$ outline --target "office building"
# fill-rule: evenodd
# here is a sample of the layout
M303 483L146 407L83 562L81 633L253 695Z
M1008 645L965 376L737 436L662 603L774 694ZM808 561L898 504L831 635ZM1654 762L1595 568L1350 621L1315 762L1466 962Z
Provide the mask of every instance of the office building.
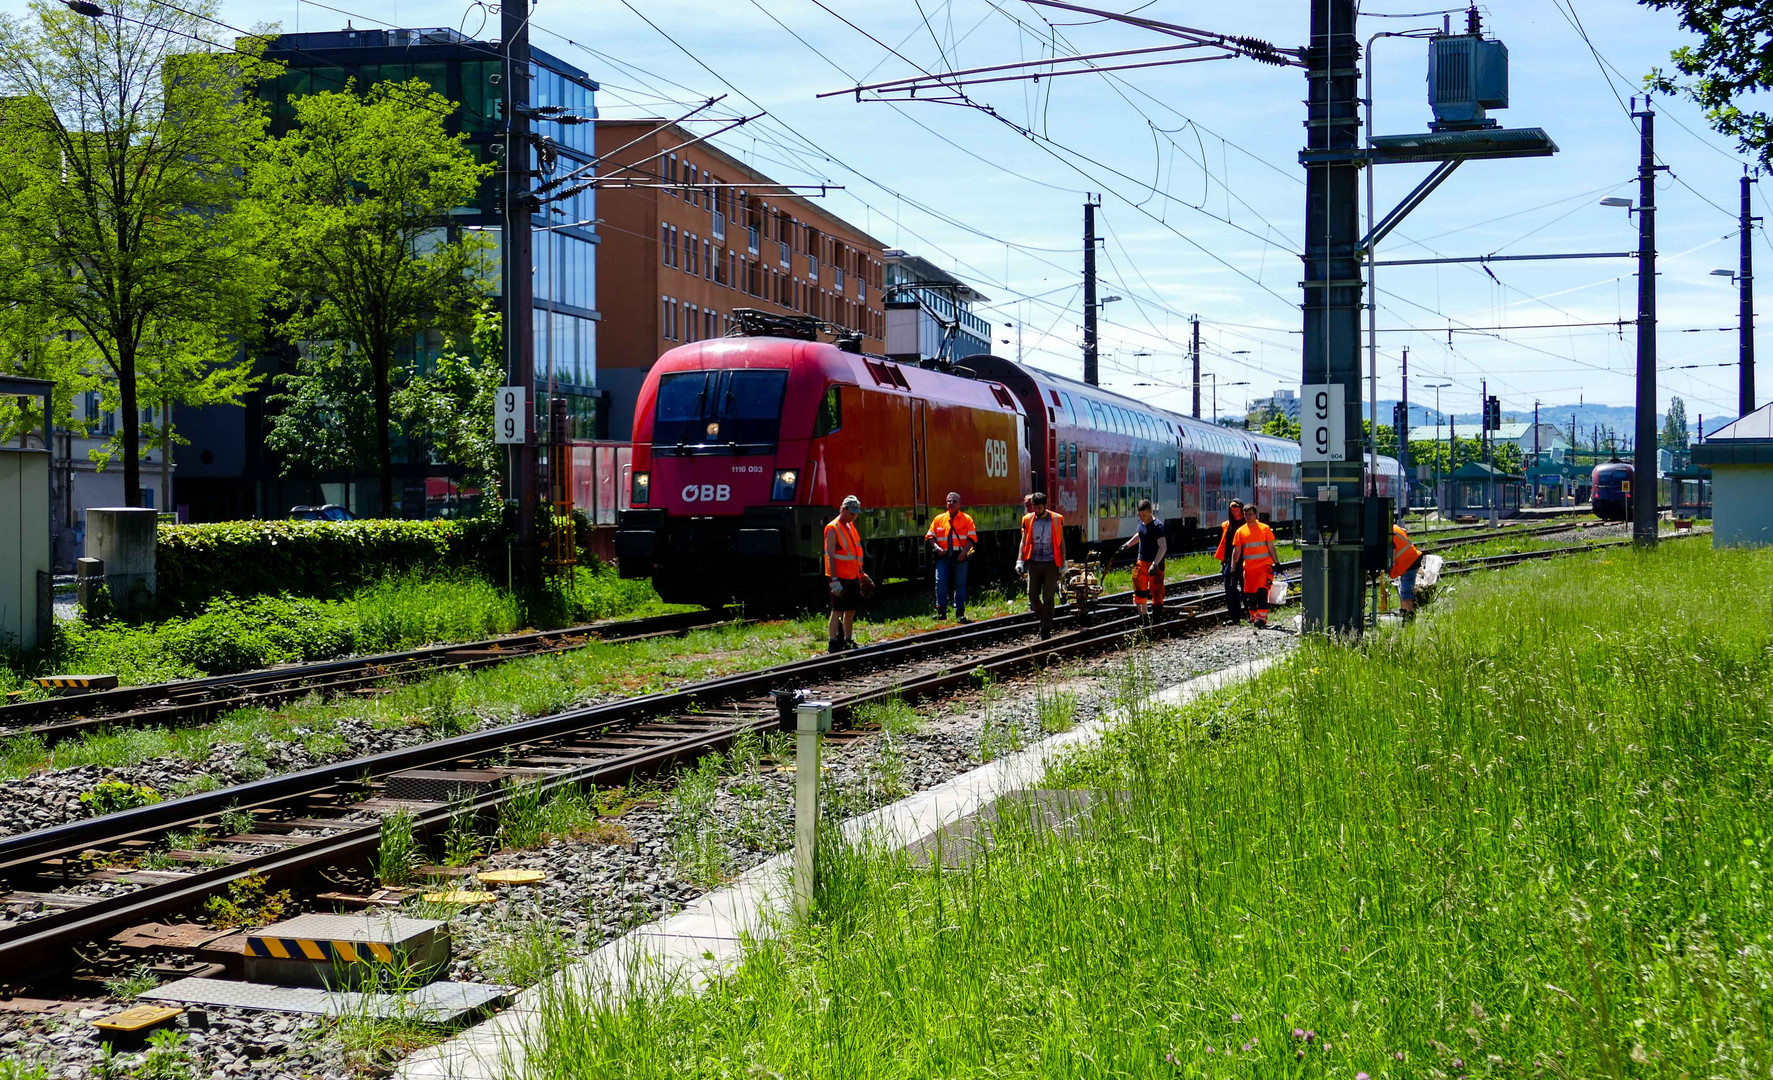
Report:
M632 429L634 404L649 368L661 354L682 344L727 334L736 307L810 316L841 330L861 332L865 351L883 351L883 245L864 232L677 124L643 119L597 123L596 145L603 182L598 203L605 266L621 268L605 275L600 295L605 313L599 339L598 385L609 394L610 437L624 439Z

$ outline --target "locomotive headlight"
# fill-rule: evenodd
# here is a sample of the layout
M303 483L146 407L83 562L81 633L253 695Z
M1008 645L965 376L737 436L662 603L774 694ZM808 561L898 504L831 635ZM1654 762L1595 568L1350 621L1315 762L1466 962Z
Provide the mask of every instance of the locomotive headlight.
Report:
M798 478L798 471L794 469L780 469L775 471L771 501L791 501L795 495Z
M638 504L643 504L647 502L650 488L650 472L636 471L632 475L631 503Z

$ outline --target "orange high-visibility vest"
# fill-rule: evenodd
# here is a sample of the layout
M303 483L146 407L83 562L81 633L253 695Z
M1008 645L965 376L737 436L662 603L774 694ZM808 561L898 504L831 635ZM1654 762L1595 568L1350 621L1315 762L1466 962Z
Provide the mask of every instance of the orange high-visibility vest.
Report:
M1048 515L1051 522L1054 565L1062 567L1064 564L1063 541L1062 537L1063 519L1059 513L1050 511ZM1019 558L1025 562L1033 558L1033 525L1036 515L1030 512L1022 518L1022 541Z
M1221 526L1221 534L1215 554L1216 560L1223 563L1231 559L1233 552L1233 537L1237 527L1241 526L1246 517L1241 517L1236 522L1228 518Z
M858 579L862 573L863 553L859 532L853 522L845 523L840 518L830 521L825 527L824 532L827 537L836 536L836 555L827 550L824 561L824 576L842 579Z
M1244 566L1277 561L1277 552L1275 546L1275 534L1269 526L1252 516L1246 515L1245 524L1237 530L1232 545L1240 552Z
M926 534L926 540L938 541L944 550L963 550L967 541L977 544L977 530L973 519L964 511L957 511L953 516L944 511L936 516Z
M1394 524L1392 535L1394 559L1389 570L1389 577L1399 578L1421 559L1421 553L1410 541L1407 533L1401 526Z

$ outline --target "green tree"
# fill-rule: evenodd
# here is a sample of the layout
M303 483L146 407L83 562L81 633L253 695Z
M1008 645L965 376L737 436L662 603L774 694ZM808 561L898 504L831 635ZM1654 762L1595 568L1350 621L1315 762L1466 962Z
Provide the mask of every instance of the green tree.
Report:
M46 0L31 0L28 17L0 17L0 97L11 99L0 121L0 296L76 329L110 377L102 387L123 418L112 448L123 457L125 502L140 503L141 408L162 403L143 395L144 370L169 342L197 330L212 340L249 330L258 316L270 266L241 204L248 158L265 133L266 112L250 88L277 68L259 58L263 41L243 40L234 51L201 49L215 8L213 0L194 0L175 8L148 0L106 0L114 16L87 18ZM246 380L233 376L179 380L175 403L236 402ZM207 365L244 369L250 362L233 348L203 353Z
M1773 90L1773 52L1766 43L1773 37L1773 7L1762 0L1639 0L1651 9L1676 11L1684 28L1701 38L1697 45L1682 45L1671 52L1675 74L1655 69L1645 81L1652 89L1665 94L1687 96L1705 111L1708 121L1718 132L1736 138L1742 152L1758 159L1763 169L1773 167L1773 118L1765 111L1741 107L1752 95Z
M483 304L473 317L473 331L466 345L458 339L438 357L432 371L412 379L397 396L396 412L409 418L409 434L446 462L464 467L468 484L479 487L496 503L504 455L494 440L494 410L498 387L504 383L502 318L492 304Z
M1298 420L1289 420L1284 414L1274 413L1258 428L1261 433L1276 437L1297 441L1301 433L1301 426Z
M1684 401L1680 396L1673 396L1671 400L1658 441L1659 448L1680 452L1687 450L1690 442L1690 436Z
M296 126L271 144L251 176L255 205L278 239L285 301L291 312L280 327L289 338L306 343L273 423L271 442L287 455L287 465L372 461L379 478L380 512L390 514L393 503L393 441L405 432L395 412L395 392L416 374L414 362L402 360L403 346L415 353L425 330L464 331L485 291L487 267L478 238L449 236L450 211L472 203L491 166L478 164L462 135L448 135L443 122L455 106L417 79L403 84L379 83L362 95L349 89L292 98Z

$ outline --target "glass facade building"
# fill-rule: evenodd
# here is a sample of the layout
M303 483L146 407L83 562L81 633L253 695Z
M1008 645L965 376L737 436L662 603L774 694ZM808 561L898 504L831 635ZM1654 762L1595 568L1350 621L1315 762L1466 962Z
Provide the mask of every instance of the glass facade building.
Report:
M361 91L378 82L418 79L459 106L446 122L450 131L464 133L480 161L495 161L503 142L503 66L498 43L473 40L451 28L430 29L348 30L278 35L267 54L285 65L285 74L261 91L270 99L273 134L283 134L294 121L290 96L343 89L349 83ZM556 394L593 400L568 403L572 416L596 416L596 267L595 191L588 190L552 204L532 219L537 228L552 226L533 239L537 391L533 398L541 408L550 357ZM532 47L531 105L562 108L569 114L594 119L597 85L585 71ZM532 129L552 142L554 153L547 159L532 147L531 167L549 177L592 171L594 124L567 125L536 121ZM458 208L451 229L474 229L497 241L500 235L499 175L488 176L474 205ZM421 364L443 346L440 336L429 333L411 344ZM574 435L594 437L596 422Z
M346 30L277 35L267 47L267 55L285 65L281 77L258 88L269 109L273 136L287 133L295 120L290 97L417 79L458 106L445 121L448 132L465 134L467 144L481 163L498 161L504 139L504 66L497 42L477 41L451 28L434 29ZM528 328L534 335L536 383L530 395L538 414L537 432L547 432L547 394L565 400L571 438L601 438L608 428L608 392L598 387L596 192L589 189L534 213L533 311ZM275 392L272 377L291 368L296 352L294 346L272 353L263 363L264 384L240 406L187 410L177 423L193 444L178 453L177 503L190 506L192 521L221 520L243 516L284 517L295 503L337 502L359 513L375 513L376 480L356 475L281 476L279 463L264 445L268 394ZM444 516L465 512L478 495L459 486L460 471L396 443L395 492L399 517ZM531 105L562 107L570 115L595 118L597 84L585 71L532 47ZM551 141L551 153L530 152L531 167L546 177L591 176L596 125L535 121L531 130ZM455 208L447 228L452 236L475 232L489 240L491 282L498 288L502 220L499 173L488 175L472 204ZM442 333L427 330L402 345L402 358L423 369L446 345Z

